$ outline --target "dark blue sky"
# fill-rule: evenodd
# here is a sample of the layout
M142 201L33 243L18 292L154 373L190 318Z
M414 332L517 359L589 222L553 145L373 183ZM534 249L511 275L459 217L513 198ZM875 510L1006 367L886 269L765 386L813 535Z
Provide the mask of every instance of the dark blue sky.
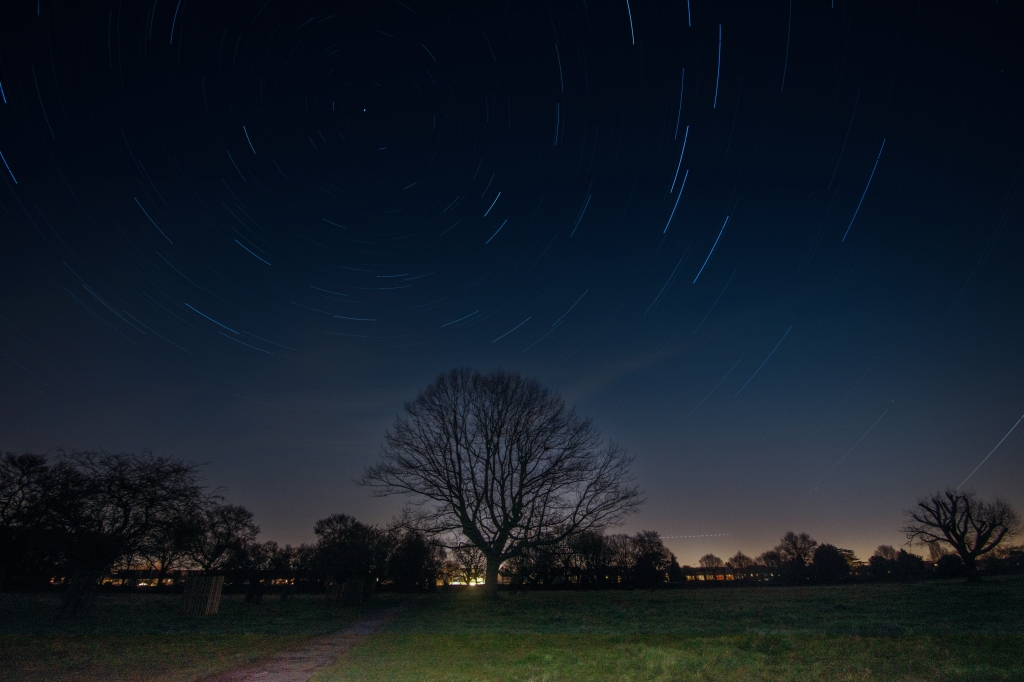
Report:
M206 462L208 479L254 511L267 539L308 541L314 520L338 511L382 523L398 510L397 500L375 500L351 482L377 455L382 433L404 404L441 371L462 365L519 370L555 388L631 452L648 503L622 530L657 529L684 563L706 552L759 554L791 528L868 555L877 543L900 543L901 512L923 494L962 482L1024 413L1022 262L1024 11L1014 3L784 2L364 2L177 0L11 0L0 9L0 176L0 449L43 452L64 448L147 449ZM967 484L1024 506L1024 429L1012 432Z

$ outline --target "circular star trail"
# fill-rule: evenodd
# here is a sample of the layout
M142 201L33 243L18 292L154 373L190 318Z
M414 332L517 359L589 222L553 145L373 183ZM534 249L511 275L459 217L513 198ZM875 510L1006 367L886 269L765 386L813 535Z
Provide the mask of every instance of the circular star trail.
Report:
M832 2L359 2L184 0L17 0L0 9L0 224L4 281L0 301L0 448L46 452L62 448L146 449L210 462L207 474L255 512L264 530L286 542L306 540L312 520L339 510L380 522L395 512L350 483L376 455L381 434L400 407L439 372L457 366L519 370L560 391L632 453L649 502L634 524L677 538L671 546L684 560L742 545L750 551L792 528L863 550L898 538L899 514L917 495L961 480L1019 503L1024 454L1010 429L1023 411L1021 223L1024 192L1024 142L1019 124L1024 69L1019 6Z

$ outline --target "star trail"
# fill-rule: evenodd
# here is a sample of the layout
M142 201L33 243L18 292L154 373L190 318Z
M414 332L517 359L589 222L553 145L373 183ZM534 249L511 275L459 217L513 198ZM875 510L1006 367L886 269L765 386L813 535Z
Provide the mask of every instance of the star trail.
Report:
M1018 3L603 1L546 2L298 1L8 0L0 11L0 266L0 449L46 453L75 448L160 452L208 463L205 474L254 512L265 533L284 543L306 541L312 521L338 511L381 523L396 513L395 501L376 500L351 482L378 454L382 433L402 406L441 371L460 366L521 371L556 390L631 454L648 503L624 530L658 529L682 561L769 545L790 529L866 553L882 541L898 545L901 514L921 494L968 479L976 491L1023 505L1024 448L1010 437L1024 409L1024 231L1024 131L1019 122L1024 101L1024 11Z

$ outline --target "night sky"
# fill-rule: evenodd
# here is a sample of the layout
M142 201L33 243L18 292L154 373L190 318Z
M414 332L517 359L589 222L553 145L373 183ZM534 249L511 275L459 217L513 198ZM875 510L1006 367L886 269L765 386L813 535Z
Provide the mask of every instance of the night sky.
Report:
M631 453L648 503L620 531L658 530L683 564L705 554L760 553L790 529L869 555L878 543L901 544L901 514L917 497L965 480L1024 413L1024 207L1024 8L1013 2L574 0L539 2L322 2L310 0L5 0L0 11L0 269L0 450L56 453L57 449L150 450L206 463L205 478L253 511L266 540L308 542L314 520L338 511L383 524L401 507L352 483L378 455L382 434L407 401L443 370L461 366L518 370L555 389ZM1024 426L1011 432L965 486L1024 508Z

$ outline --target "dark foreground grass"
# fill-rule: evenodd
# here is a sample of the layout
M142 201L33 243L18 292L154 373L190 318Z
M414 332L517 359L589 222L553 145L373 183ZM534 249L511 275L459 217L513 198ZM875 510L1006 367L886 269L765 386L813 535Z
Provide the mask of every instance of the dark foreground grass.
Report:
M380 595L368 606L325 609L323 598L302 596L283 602L271 596L261 605L246 604L239 596L224 597L218 616L204 618L182 617L178 612L178 598L170 595L134 594L124 595L102 594L89 617L71 621L56 621L57 596L2 594L0 599L0 681L32 682L55 679L62 682L137 681L174 682L196 680L211 674L239 666L324 633L334 631L399 601L397 595Z
M436 682L530 681L573 682L612 680L619 682L686 680L723 682L828 680L833 681L967 681L1024 680L1024 635L715 635L511 635L497 634L443 635L379 634L313 678L313 682L361 682L374 680Z
M315 677L315 682L386 680L390 682L418 681L747 680L937 680L1024 680L1024 579L989 579L980 585L938 581L916 584L867 584L831 587L745 587L648 591L503 593L497 602L486 601L477 589L420 596L390 624ZM307 597L255 606L227 598L217 618L195 619L178 616L176 599L154 595L105 596L90 619L70 623L53 621L53 599L0 594L0 681L194 680L336 629L405 598L385 593L366 606L325 611L322 598Z
M1024 680L1024 580L991 580L979 585L950 582L802 588L749 588L612 592L553 592L509 593L493 605L471 591L419 600L407 613L314 678L315 682L379 680L402 681L536 680L561 681L604 680L767 680Z

